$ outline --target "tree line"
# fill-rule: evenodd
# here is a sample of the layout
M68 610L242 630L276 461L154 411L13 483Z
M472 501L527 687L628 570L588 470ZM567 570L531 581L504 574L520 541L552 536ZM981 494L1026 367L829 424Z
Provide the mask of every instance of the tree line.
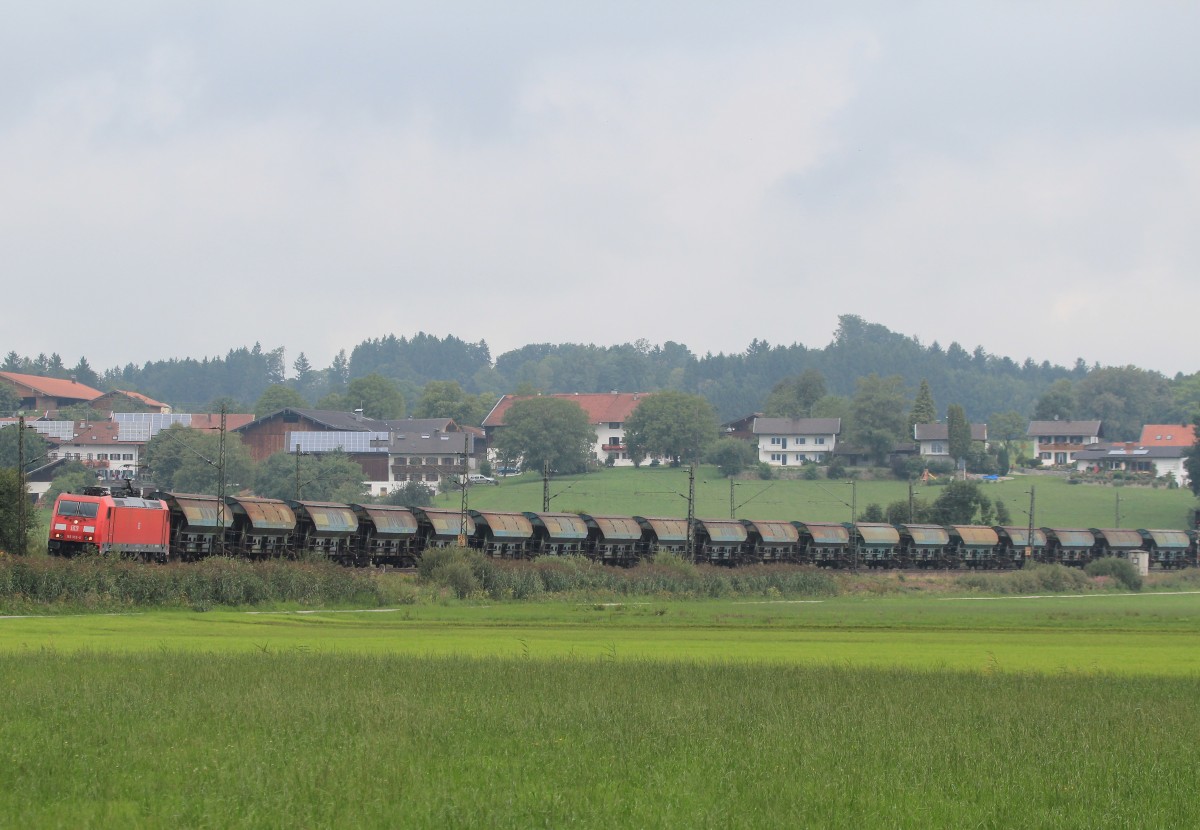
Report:
M450 384L475 402L463 410L464 418L479 419L502 393L638 391L677 391L704 397L723 421L757 412L842 413L859 392L859 383L874 375L913 402L923 382L937 400L959 404L971 421L989 422L998 414L1015 411L1024 419L1100 419L1113 440L1133 440L1142 423L1187 423L1200 407L1200 373L1172 378L1135 367L1088 367L1081 358L1070 368L1026 358L1023 362L958 345L927 344L851 315L843 315L831 343L822 348L774 345L755 338L743 353L695 355L682 343L651 344L645 340L612 346L572 344L531 344L492 358L487 344L425 334L371 339L338 353L326 368L317 368L302 351L289 363L283 347L266 350L261 344L230 350L224 357L171 359L96 371L83 356L71 367L57 354L28 358L9 351L0 370L73 378L99 389L128 389L171 404L178 411L252 411L267 390L279 386L293 391L292 404L318 408L366 408L371 392L384 393L378 377L394 386L405 415L413 415L429 384ZM0 412L13 409L12 401L0 398ZM931 414L945 419L944 409Z

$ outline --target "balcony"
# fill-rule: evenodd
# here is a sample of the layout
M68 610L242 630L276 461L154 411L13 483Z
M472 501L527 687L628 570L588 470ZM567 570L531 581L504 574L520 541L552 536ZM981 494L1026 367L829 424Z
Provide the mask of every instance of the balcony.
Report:
M627 450L627 445L621 444L605 444L600 448L605 452L623 452Z

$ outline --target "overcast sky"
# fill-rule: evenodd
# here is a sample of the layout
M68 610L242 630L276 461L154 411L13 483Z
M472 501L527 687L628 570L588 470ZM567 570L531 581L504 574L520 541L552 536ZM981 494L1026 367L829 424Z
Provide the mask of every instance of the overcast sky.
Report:
M906 334L1014 357L1195 372L1200 281L1200 4L1178 2L656 3L132 2L10 3L0 26L0 262L4 275L2 351L60 353L69 366L85 355L96 369L171 357L216 355L256 341L321 366L366 338L424 332L489 343L493 356L530 342L681 342L696 352L741 352L754 339L825 346L840 314L854 314Z

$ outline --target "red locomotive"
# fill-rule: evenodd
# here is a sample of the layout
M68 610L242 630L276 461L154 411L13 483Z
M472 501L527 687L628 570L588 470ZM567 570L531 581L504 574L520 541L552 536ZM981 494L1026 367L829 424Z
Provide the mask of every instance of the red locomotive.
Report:
M165 503L156 499L142 499L132 493L115 495L106 488L88 488L83 495L61 494L55 502L47 550L53 555L72 556L90 551L103 553L114 552L147 560L164 561L168 558L170 527L170 514Z

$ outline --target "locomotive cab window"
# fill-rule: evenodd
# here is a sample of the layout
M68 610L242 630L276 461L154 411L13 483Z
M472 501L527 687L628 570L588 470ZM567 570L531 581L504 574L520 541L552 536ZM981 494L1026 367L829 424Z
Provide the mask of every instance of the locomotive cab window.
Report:
M98 513L98 503L92 502L82 502L70 500L64 500L60 505L58 512L60 516L75 516L85 518L95 518Z

